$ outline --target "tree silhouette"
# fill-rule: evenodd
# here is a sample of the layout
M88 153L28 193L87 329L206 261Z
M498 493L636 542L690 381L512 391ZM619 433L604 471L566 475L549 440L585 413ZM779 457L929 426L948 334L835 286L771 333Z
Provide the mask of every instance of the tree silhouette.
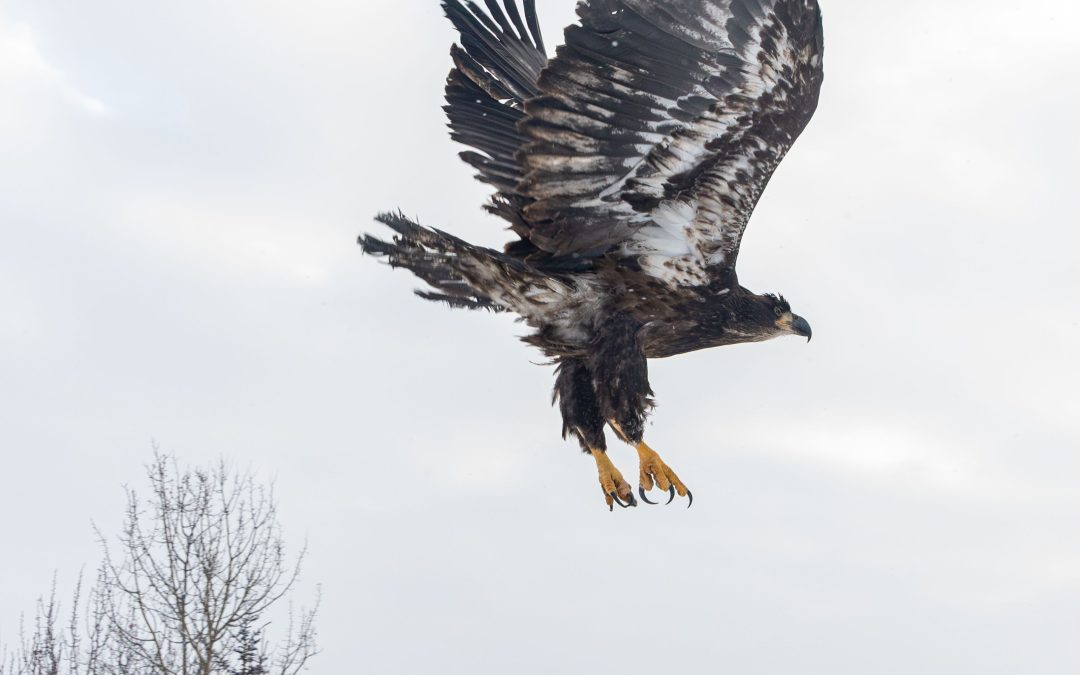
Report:
M180 470L173 458L155 452L154 460L147 468L150 492L145 500L128 487L124 524L116 548L100 533L104 556L85 608L80 611L81 580L75 591L69 623L62 625L54 584L48 600L39 600L31 635L22 634L19 645L12 654L0 654L0 675L296 675L317 652L314 627L318 598L311 609L288 613L287 628L280 639L272 643L266 636L272 606L289 594L298 580L304 549L291 562L287 560L272 490L256 483L250 474L230 470L223 462L208 469Z

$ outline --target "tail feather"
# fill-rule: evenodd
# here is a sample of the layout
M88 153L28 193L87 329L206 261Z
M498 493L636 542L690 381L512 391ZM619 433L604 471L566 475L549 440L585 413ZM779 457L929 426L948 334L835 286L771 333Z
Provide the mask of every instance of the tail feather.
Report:
M512 310L527 318L543 314L546 307L564 300L573 289L567 281L535 269L522 260L498 251L474 245L441 230L424 227L399 212L378 214L376 220L392 229L396 233L390 242L370 235L362 235L358 242L366 254L386 258L391 267L404 267L431 286L433 291L416 291L424 299L445 302L453 307L499 311Z
M505 311L505 308L494 304L481 302L464 297L428 292L418 290L414 292L417 296L426 300L446 303L450 308L459 308L475 310L485 310L498 312Z
M450 250L451 246L465 243L449 235L420 226L399 212L378 214L376 220L394 230L396 234L391 242L366 234L359 237L358 242L363 252L370 255L386 258L391 267L404 267L439 292L416 291L417 295L429 300L446 302L454 307L502 311L506 309L470 285L456 268L454 259L456 254Z

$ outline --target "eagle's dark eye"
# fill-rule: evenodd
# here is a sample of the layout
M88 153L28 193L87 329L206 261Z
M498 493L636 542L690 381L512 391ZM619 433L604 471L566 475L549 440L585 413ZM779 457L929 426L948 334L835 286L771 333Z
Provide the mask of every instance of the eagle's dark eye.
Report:
M777 306L775 307L774 308L774 314L778 317L782 316L783 312L784 314L782 307L778 306Z

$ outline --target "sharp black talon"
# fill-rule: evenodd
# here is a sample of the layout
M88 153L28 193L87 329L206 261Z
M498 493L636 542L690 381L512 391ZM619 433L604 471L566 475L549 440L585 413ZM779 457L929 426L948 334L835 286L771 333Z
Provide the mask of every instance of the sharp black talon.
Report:
M669 494L670 496L668 502L667 501L665 505L669 505L674 499L676 495L676 491L674 487L675 486L670 486L669 489Z
M653 505L658 504L649 500L646 495L643 487L639 486L638 492L642 501L648 504Z
M618 497L617 492L613 491L608 494L613 500L616 503L622 508L628 508L632 505L625 503ZM631 493L631 500L633 497Z
M634 507L636 508L638 505L637 501L634 496L632 490L629 494L629 506Z
M691 508L689 507L692 506L693 498L692 492L688 489L687 490L688 504L687 508Z

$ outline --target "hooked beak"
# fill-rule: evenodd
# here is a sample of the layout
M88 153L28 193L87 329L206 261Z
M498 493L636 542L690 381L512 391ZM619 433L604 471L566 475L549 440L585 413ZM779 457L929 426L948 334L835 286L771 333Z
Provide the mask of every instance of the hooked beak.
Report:
M809 342L812 336L812 331L808 322L801 317L796 315L794 317L791 325L793 334L806 337L808 342Z

